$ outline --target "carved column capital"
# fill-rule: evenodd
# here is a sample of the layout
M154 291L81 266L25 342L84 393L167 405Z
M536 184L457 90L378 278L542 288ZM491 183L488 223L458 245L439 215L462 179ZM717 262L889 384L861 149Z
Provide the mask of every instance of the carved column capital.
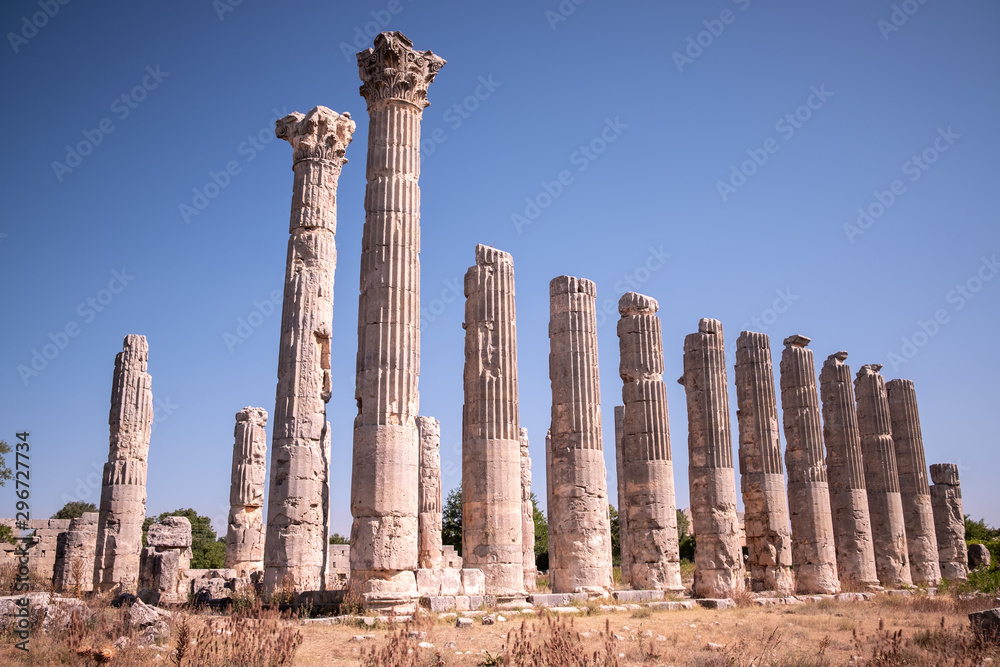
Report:
M276 121L275 137L288 141L294 149L293 156L294 163L306 159L320 159L332 161L339 167L346 163L345 152L352 139L356 126L349 113L339 114L326 107L317 106L305 114L294 112Z
M431 104L427 100L427 88L446 61L430 51L415 51L412 42L400 32L382 32L374 39L374 47L356 54L362 85L359 91L371 108L379 102L394 100L411 103L421 110Z

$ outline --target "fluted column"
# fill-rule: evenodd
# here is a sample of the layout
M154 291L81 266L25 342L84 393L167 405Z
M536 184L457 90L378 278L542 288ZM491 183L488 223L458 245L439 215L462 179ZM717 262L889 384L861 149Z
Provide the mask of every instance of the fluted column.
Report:
M96 538L99 516L98 512L84 512L82 516L71 520L67 530L59 533L57 537L54 567L53 587L56 592L87 592L93 590L93 578Z
M618 519L620 558L620 570L623 584L631 586L630 576L631 570L631 548L628 542L629 538L628 519L628 497L626 493L625 476L623 464L623 446L624 420L625 410L624 406L614 406L614 417L617 485Z
M783 425L786 441L785 459L788 472L789 505L792 528L792 553L798 593L834 594L840 591L836 558L836 551L823 446L822 428L813 354L807 346L811 339L800 334L785 338L780 366Z
M356 124L349 116L318 105L306 114L296 112L276 121L276 136L289 142L293 148L293 187L279 349L264 557L264 587L269 593L279 588L300 592L324 589L329 516L329 428L326 418L326 404L331 397L330 352L333 310L333 290L336 261L336 196L338 180Z
M476 263L466 273L464 290L466 298L462 481L463 562L465 566L483 570L486 594L501 596L524 595L524 589L521 491L514 275L512 258L510 254L479 244L476 248Z
M419 513L418 517L419 539L419 567L426 569L442 568L443 560L442 527L443 516L440 449L440 422L436 418L419 416L416 420L420 445L419 474Z
M855 379L858 421L877 572L880 583L887 587L910 586L912 582L897 468L885 382L880 372L881 364L862 365Z
M110 444L108 462L104 465L93 575L94 591L117 590L134 594L137 590L142 542L142 525L145 518L146 498L147 464L153 416L151 378L147 370L148 344L145 336L132 334L124 338L122 351L116 355L109 416Z
M263 518L267 446L265 429L268 415L263 408L247 407L236 413L230 499L230 508L226 541L225 568L236 570L239 577L263 569L264 547L265 536Z
M550 519L550 585L554 593L584 592L603 596L612 586L611 545L606 473L603 455L596 326L596 287L592 281L561 275L550 282L549 366L552 395L551 434L550 438L548 504Z
M736 506L735 473L733 468L732 445L725 355L722 324L718 320L705 318L699 321L698 332L687 335L684 344L684 375L677 381L685 387L689 429L688 435L690 498L693 532L696 536L694 595L707 598L729 597L744 590L744 572Z
M849 366L843 363L849 354L845 351L841 351L827 357L820 374L820 389L822 401L823 431L827 454L827 471L839 577L843 586L874 588L879 587L875 558L861 445L852 377Z
M965 527L958 465L950 464L931 464L930 473L933 484L930 488L935 524L935 529L942 577L950 581L966 581L968 577L968 554L965 539Z
M624 415L621 447L625 492L628 502L625 511L630 538L621 546L629 551L629 569L627 581L635 589L661 589L679 592L683 590L680 573L673 468L671 454L666 389L662 377L664 366L661 323L657 316L658 302L653 298L630 291L619 300L620 318L617 329L620 345L620 376L623 382Z
M534 550L535 540L534 517L534 507L531 499L532 487L531 459L529 453L529 444L527 428L521 427L519 434L521 482L522 522L522 546L523 582L525 591L536 591L537 570Z
M894 446L896 457L911 574L914 583L935 586L940 583L941 575L934 525L934 517L927 474L927 468L914 385L912 381L903 379L893 379L886 383Z
M735 372L738 411L740 472L742 493L745 511L744 520L749 559L751 588L755 591L775 591L783 595L791 595L796 588L792 564L792 546L780 441L773 368L768 335L744 330L737 340Z
M384 32L375 37L374 47L357 54L361 89L370 116L359 303L356 396L358 412L355 420L351 502L352 514L350 590L372 608L412 609L417 592L414 572L418 562L418 438L415 420L418 414L419 339L420 161L420 121L427 102L427 88L445 61L428 51L416 51L408 38L397 32Z

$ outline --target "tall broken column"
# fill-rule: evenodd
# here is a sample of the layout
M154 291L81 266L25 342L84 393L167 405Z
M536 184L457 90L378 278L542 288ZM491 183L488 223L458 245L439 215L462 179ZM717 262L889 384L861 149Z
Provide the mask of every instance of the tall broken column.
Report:
M849 353L841 351L827 357L820 374L820 387L822 402L823 430L827 453L827 472L837 554L838 574L842 586L879 588L865 479L864 468L852 378L849 366L843 363Z
M625 490L625 476L623 460L622 441L624 430L624 418L625 410L624 406L614 406L614 417L616 461L618 516L619 544L620 554L620 571L622 575L622 582L627 585L632 585L629 579L631 568L631 548L628 542L630 535L628 527L628 497Z
M930 473L933 484L930 488L935 524L935 529L942 577L950 581L966 581L968 577L968 554L965 539L965 527L958 465L949 464L931 464Z
M109 417L110 447L108 461L104 466L93 575L94 590L101 592L117 588L122 592L135 593L137 589L142 541L142 525L145 518L147 463L153 416L151 377L147 371L148 345L144 335L126 335L121 352L116 355Z
M861 366L854 383L857 405L857 413L877 573L880 582L884 587L912 586L905 528L885 380L880 373L881 363Z
M786 448L785 459L788 476L789 507L792 530L792 552L797 592L808 594L834 594L840 592L836 555L836 550L823 445L822 427L813 353L807 346L811 339L800 334L785 338L780 367L780 380Z
M511 255L491 247L477 245L476 262L466 273L464 291L466 296L464 389L462 471L462 514L463 562L465 567L483 570L487 594L501 596L524 595L520 459L514 275Z
M230 508L226 538L225 568L236 570L238 576L242 577L263 569L265 535L264 531L263 512L266 471L267 442L265 429L268 415L263 408L245 407L236 414L230 497Z
M289 142L293 148L293 186L279 350L264 561L264 587L269 593L279 588L299 592L325 589L329 509L330 431L325 408L331 396L331 342L336 251L336 199L338 179L356 126L348 114L339 114L325 107L315 107L305 115L296 112L276 121L276 136Z
M688 418L690 509L696 542L693 592L696 596L710 598L727 598L744 590L744 573L737 509L725 355L722 324L718 320L705 318L699 321L698 332L686 335L684 345L684 373L678 381L685 388Z
M419 465L418 564L421 569L436 569L443 566L442 526L443 516L440 447L440 421L432 417L417 416L416 421L420 445Z
M522 521L522 554L524 591L536 591L537 570L534 550L535 542L534 513L534 506L531 499L532 489L531 459L529 453L529 444L527 428L521 427L519 432L521 483Z
M903 379L893 379L886 383L893 441L896 458L911 574L914 583L936 586L941 578L934 524L934 516L931 499L926 462L914 385L912 381Z
M620 368L624 413L621 443L623 480L619 478L619 489L623 483L628 502L625 511L629 537L621 547L629 551L627 580L633 588L684 591L681 582L673 469L670 442L666 388L662 378L664 367L661 323L657 316L658 304L654 298L628 291L619 301L620 318L617 329L620 345Z
M418 563L418 489L419 445L415 420L418 415L420 243L420 121L427 102L428 87L445 61L429 51L414 51L411 41L399 32L383 32L374 39L374 47L357 54L362 93L370 116L359 303L356 397L358 413L355 419L351 501L352 514L350 591L371 608L412 610L417 593L414 571Z
M53 587L56 592L87 592L93 590L93 578L96 540L99 512L84 512L82 516L71 520L67 531L58 534L55 555Z
M596 287L592 281L561 275L550 282L549 367L552 396L551 423L548 458L548 493L550 561L550 585L554 593L582 592L594 595L605 595L612 587L612 557L606 474L603 453L597 344L596 303Z
M753 591L774 591L782 595L792 595L796 589L792 564L792 547L780 442L773 369L768 335L744 330L737 340L735 375L738 410L739 454L746 538L749 556L750 584Z

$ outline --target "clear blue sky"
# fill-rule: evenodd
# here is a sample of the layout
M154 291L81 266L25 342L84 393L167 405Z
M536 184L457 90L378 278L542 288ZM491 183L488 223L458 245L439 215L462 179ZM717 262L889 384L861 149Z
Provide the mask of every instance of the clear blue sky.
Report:
M991 342L1000 326L1000 235L997 224L1000 9L994 2L928 3L879 1L654 3L570 2L528 2L483 3L398 0L363 3L299 2L55 3L46 18L37 1L16 0L1 9L4 147L0 306L5 315L0 348L0 438L31 431L32 513L46 518L72 497L99 502L114 355L129 332L148 336L157 418L149 455L148 514L191 506L225 530L235 411L252 404L273 412L280 308L268 300L282 290L292 178L290 146L273 138L275 116L320 105L352 114L358 126L340 182L333 349L332 532L348 532L358 282L368 120L353 55L380 29L396 29L449 61L431 86L423 121L421 413L441 419L445 491L459 485L463 349L461 280L480 242L512 252L516 271L522 425L529 429L537 494L544 499L544 435L549 423L548 282L560 274L594 279L604 314L599 333L605 444L610 495L615 500L613 406L620 403L616 299L630 288L656 297L661 305L678 506L688 504L685 398L680 385L683 337L705 316L723 321L730 360L741 328L767 331L777 361L785 335L809 335L818 361L846 348L851 367L884 362L884 375L915 380L928 462L959 462L966 512L1000 525L996 472L1000 464L996 419L1000 360ZM11 484L0 491L0 516L12 516L15 498Z

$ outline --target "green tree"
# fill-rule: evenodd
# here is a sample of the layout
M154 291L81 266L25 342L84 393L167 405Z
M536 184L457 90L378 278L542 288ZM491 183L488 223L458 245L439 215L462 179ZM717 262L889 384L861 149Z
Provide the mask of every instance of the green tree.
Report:
M695 550L695 537L690 532L690 523L686 513L679 509L676 510L679 547L679 556L681 560L685 560L693 562Z
M329 539L329 544L334 545L349 545L350 543L349 539L343 536L338 533L334 533Z
M548 528L546 516L538 509L537 499L533 491L530 496L532 504L534 528L535 540L534 547L534 551L536 559L542 553L548 554Z
M456 487L449 492L446 498L442 514L442 544L453 546L460 557L462 553L462 496L460 487Z
M1000 539L1000 529L994 528L987 526L984 519L973 521L968 514L964 515L965 525L965 538L968 543L986 543L991 541Z
M609 504L609 513L612 548L612 560L613 566L621 566L621 546L619 522L618 512L614 506Z
M6 464L4 455L11 452L11 448L6 441L0 440L0 486L4 486L6 481L12 479L13 475L12 471Z
M192 554L191 569L217 569L223 567L225 558L225 538L218 538L209 518L198 514L190 508L161 513L155 520L151 517L147 517L143 524L143 545L146 546L146 534L150 525L155 522L160 522L168 516L184 516L190 521L192 529Z
M97 512L98 508L92 503L80 501L72 501L67 503L57 512L50 519L72 519L81 517L85 512Z

